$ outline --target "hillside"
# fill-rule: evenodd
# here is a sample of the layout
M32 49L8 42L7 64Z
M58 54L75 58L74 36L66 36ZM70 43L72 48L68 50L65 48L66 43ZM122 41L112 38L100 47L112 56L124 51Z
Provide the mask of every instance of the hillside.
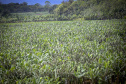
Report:
M61 2L63 3L59 5L54 11L55 15L58 15L58 20L69 20L78 18L91 19L121 19L126 18L126 4L125 0L78 0L70 2L72 0L69 0L69 2Z

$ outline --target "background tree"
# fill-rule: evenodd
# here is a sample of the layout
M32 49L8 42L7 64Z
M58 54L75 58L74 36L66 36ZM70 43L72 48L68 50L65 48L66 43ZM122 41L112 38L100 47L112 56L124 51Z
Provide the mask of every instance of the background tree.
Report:
M2 16L8 18L10 16L10 12L8 10L4 10L6 11L3 11Z
M49 12L49 13L53 14L55 9L56 9L58 5L54 5L50 7Z
M41 5L38 3L37 2L34 6L34 10L35 8L34 12L37 13L35 12L39 11Z
M55 12L58 16L57 17L64 15L68 17L68 16L72 16L71 17L76 15L85 19L121 19L125 17L126 17L126 1L124 0L66 0L69 2L64 2L64 1L56 8Z
M69 3L73 3L75 1L73 0L69 0Z
M45 1L45 9L49 11L50 5L51 7L51 3L49 1Z
M29 4L27 2L23 2L22 4L23 6L27 6Z

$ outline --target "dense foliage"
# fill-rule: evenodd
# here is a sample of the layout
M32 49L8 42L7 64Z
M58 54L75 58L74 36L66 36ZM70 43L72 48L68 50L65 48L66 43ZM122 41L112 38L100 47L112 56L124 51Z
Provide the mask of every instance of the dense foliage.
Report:
M59 20L57 21L66 20L79 20L77 19L86 20L95 20L112 19L126 19L126 1L124 0L70 0L66 1L63 1L61 4L57 5L50 5L52 4L48 1L46 1L44 6L41 6L41 5L37 3L34 5L27 5L26 1L20 4L18 3L1 4L0 5L0 18L4 18L3 17L8 19L8 18L10 15L10 13L14 13L31 12L35 12L33 13L40 12L44 12L46 11L54 15L51 15L51 20L49 16L45 18L48 18L46 19L41 19L41 16L39 20L36 21L54 20ZM33 19L32 17L29 19ZM20 17L19 15L18 17Z
M126 1L124 0L80 0L72 1L71 3L71 0L69 0L69 2L63 2L62 4L58 5L58 7L54 10L56 15L57 15L58 20L67 20L65 19L69 20L78 18L91 19L91 20L94 19L92 20L97 19L121 19L126 17Z
M54 17L54 14L51 14L47 12L35 12L37 13L31 12L26 12L24 13L10 13L12 14L7 17L8 18L4 17L1 17L0 23L4 23L9 22L9 23L22 22L30 22L35 21L33 22L40 21L52 21L57 19Z
M20 4L19 3L1 4L0 2L0 84L125 84L126 82L126 19L126 4L125 0L67 0L67 2L63 1L60 5L53 5L48 1L45 2L45 6L42 6L38 3L34 5L29 5L25 2ZM74 20L72 21L65 21L67 20ZM104 20L106 19L112 19L110 20Z
M31 5L27 5L27 3L25 2L21 4L17 3L1 4L0 7L2 12L3 11L6 9L6 11L8 11L12 13L21 12L25 12L38 11L44 11L44 10L39 4Z
M90 84L94 83L105 84L116 82L114 83L120 84L118 83L124 84L126 77L126 20L106 20L102 21L98 20L93 21L69 21L63 22L65 21L57 22L40 22L18 23L6 23L0 24L0 84L60 84L81 84L86 83Z
M50 2L46 3L46 1L44 6L43 6L38 3L37 3L34 5L28 5L27 2L24 2L20 4L18 3L14 3L4 4L0 4L0 16L3 15L1 16L5 16L10 13L16 13L29 12L43 12L47 11L51 13L53 13L53 10L58 6L56 5L52 5L50 4L52 3L48 4ZM5 14L6 13L8 14Z

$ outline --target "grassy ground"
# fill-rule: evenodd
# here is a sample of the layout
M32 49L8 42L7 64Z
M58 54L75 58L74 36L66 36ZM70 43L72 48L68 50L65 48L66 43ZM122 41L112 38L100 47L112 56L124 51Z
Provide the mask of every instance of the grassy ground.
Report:
M88 84L95 83L110 83L114 82L117 83L121 82L125 82L126 72L126 35L126 20L89 20L91 21L86 20L87 21L64 21L38 22L16 23L4 23L0 24L0 79L0 83L5 84L5 83L10 84L24 84L22 83L31 84L55 84L59 83L64 84L77 84L90 83Z
M13 15L26 15L30 16L28 15L33 16L37 16L44 15L42 16L50 14L47 12L27 12L25 13L10 13Z

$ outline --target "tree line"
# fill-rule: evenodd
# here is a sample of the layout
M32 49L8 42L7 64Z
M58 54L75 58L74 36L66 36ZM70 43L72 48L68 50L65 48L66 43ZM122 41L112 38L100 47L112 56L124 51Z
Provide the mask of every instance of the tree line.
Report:
M34 5L28 5L27 2L20 3L22 4L17 3L1 4L0 2L0 14L4 16L5 16L10 13L28 12L40 12L47 11L51 14L55 14L52 16L57 19L55 20L66 20L87 19L91 20L102 19L123 19L125 18L126 20L126 1L124 0L69 0L65 1L63 0L61 4L57 5L50 5L52 4L48 1L46 1L44 6L43 6L38 3L37 3Z
M55 15L57 15L59 20L75 19L78 18L91 19L95 19L93 20L98 19L121 19L126 18L126 1L124 0L69 0L66 2L64 1L59 5L58 6L54 11L55 11Z
M17 3L13 3L5 4L0 3L0 14L3 16L5 16L11 13L16 13L29 12L42 12L47 11L51 13L54 12L52 10L58 6L56 5L50 5L52 4L48 1L46 1L44 6L38 3L37 3L34 5L28 5L28 3L26 2L20 3L22 4Z

